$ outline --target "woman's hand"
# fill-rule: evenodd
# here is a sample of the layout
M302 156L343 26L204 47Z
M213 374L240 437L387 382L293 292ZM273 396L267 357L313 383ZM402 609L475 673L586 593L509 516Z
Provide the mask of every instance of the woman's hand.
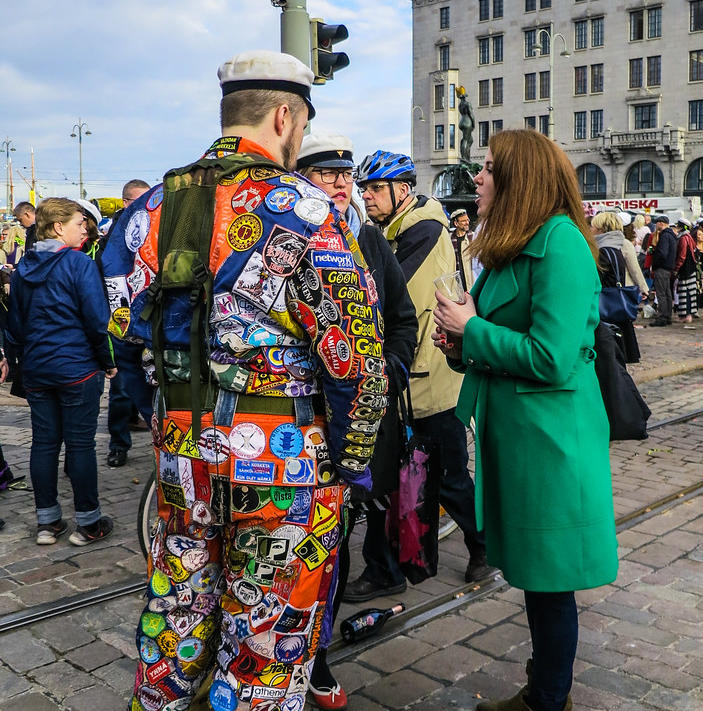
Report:
M446 332L461 335L467 322L472 318L477 315L474 302L469 293L465 291L465 303L459 304L446 297L437 290L435 294L438 304L434 312L434 321L440 328Z
M446 333L438 326L434 332L431 335L435 347L439 348L442 353L446 356L448 351L447 341L447 337Z
M109 380L113 378L117 375L118 371L118 370L115 366L114 368L110 368L106 370L106 376Z

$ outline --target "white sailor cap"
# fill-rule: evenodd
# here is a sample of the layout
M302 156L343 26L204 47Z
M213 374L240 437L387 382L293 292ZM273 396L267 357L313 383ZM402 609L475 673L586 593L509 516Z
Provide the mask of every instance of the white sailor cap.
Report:
M255 50L240 53L220 66L218 71L223 97L235 91L251 89L264 89L284 91L296 94L302 97L308 107L308 119L315 117L315 110L311 102L310 93L314 74L305 64L292 55L266 50Z
M311 166L333 168L353 168L355 164L353 160L353 143L347 136L332 134L312 134L304 135L297 161L297 170L299 171Z
M466 209L462 208L458 208L452 212L450 216L450 220L452 221L459 217L463 215L466 215L467 213Z
M102 220L103 219L99 209L95 205L89 201L84 199L78 199L74 201L82 207L84 213L90 216L95 222L96 226L99 225Z
M618 217L621 221L624 227L628 225L632 222L632 215L628 212L621 211L616 213Z
M678 224L682 225L687 228L689 229L692 227L692 223L687 219L682 217L678 219Z

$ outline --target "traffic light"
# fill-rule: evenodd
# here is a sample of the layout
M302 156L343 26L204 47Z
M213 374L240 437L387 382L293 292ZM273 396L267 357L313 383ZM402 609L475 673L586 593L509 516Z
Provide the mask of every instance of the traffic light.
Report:
M348 66L350 62L348 55L343 52L333 52L333 45L348 38L348 31L345 25L333 25L325 24L321 18L312 18L310 22L311 50L311 68L315 76L313 84L322 84L334 78L334 72Z

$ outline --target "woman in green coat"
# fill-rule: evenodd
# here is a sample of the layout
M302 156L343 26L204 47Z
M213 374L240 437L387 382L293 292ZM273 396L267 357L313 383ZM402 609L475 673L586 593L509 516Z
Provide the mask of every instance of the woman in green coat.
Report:
M491 138L484 166L475 180L478 212L482 227L471 248L485 267L464 304L457 304L437 293L435 345L446 350L446 332L462 340L461 360L452 364L465 373L456 413L467 426L473 416L476 424L476 511L478 526L485 529L488 563L501 569L508 583L524 590L533 650L527 686L511 700L479 703L478 711L571 711L570 692L579 625L573 591L608 584L616 578L618 562L608 445L609 427L594 367L594 330L598 322L600 282L596 265L597 250L585 221L575 172L565 154L553 142L533 130L502 131Z

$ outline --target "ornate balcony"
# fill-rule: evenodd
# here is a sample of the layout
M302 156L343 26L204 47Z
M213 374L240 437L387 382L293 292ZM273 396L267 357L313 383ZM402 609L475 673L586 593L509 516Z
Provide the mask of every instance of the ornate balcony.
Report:
M685 161L685 146L686 130L680 127L676 128L666 126L659 129L645 129L622 132L607 130L600 136L599 152L609 161L615 163L622 163L625 159L624 152L654 150L660 157L675 161Z

